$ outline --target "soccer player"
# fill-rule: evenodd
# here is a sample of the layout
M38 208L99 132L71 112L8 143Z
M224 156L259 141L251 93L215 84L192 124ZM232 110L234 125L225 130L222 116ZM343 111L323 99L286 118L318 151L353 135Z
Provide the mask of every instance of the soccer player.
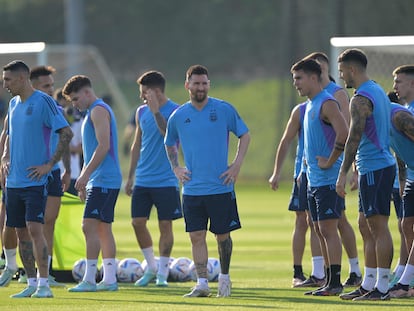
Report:
M300 95L308 98L304 119L304 152L307 165L308 189L308 202L313 220L319 233L322 251L330 273L326 286L311 293L316 296L330 296L342 293L343 287L340 280L342 247L338 232L338 222L344 207L344 200L337 195L334 186L341 162L341 156L347 135L348 127L335 98L323 89L321 85L321 67L314 59L304 59L293 65L291 69L294 85Z
M341 236L342 243L348 256L349 268L349 277L344 281L343 286L347 287L360 286L362 279L362 275L359 267L358 252L357 253L356 239L354 231L346 216L345 209L344 209L338 223L338 229ZM323 88L337 100L341 111L349 127L350 120L349 105L349 97L347 92L340 86L333 81L329 74L329 60L326 54L322 52L314 52L305 57L305 59L314 59L320 64L322 72L321 75L321 84ZM351 183L352 190L357 189L357 172L355 169Z
M84 159L84 164L80 175L75 183L75 187L82 201L86 201L83 219L82 227L86 242L86 252L87 262L85 274L82 281L76 286L68 289L72 292L117 291L118 287L116 279L116 263L115 259L116 247L112 229L112 223L114 219L114 209L121 185L122 178L118 156L118 148L116 120L112 109L101 99L96 96L89 78L82 75L75 75L67 81L62 91L64 95L73 105L76 109L87 112L82 127L82 144ZM97 285L95 279L97 268L97 261L101 249L102 251L103 265L104 271L103 280Z
M414 218L414 170L412 166L407 165L406 180L400 180L400 188L403 189L403 200L402 229L405 240L405 245L408 253L412 249L414 234L413 230ZM394 81L393 87L398 99L399 103L403 104L412 112L414 112L414 65L403 65L398 67L393 71ZM414 260L411 258L411 263L407 262L408 266L405 267L398 276L397 272L393 281L399 281L403 273L405 274L405 282L409 279L405 270L411 271L412 267L408 267L413 264ZM395 298L397 294L391 291L391 296ZM406 293L403 290L400 294L404 297ZM412 276L410 282L414 283L414 276ZM390 287L394 285L395 282L391 282ZM405 145L408 149L409 144Z
M70 151L68 148L67 153L63 153L62 160L64 170L62 174L58 163L53 168L51 174L51 178L48 184L47 189L48 196L46 204L44 228L44 233L48 246L49 282L50 286L66 286L63 284L56 282L54 277L51 275L52 267L53 248L54 238L54 228L59 213L63 192L69 188L70 184L71 167L70 156ZM52 97L54 94L54 80L53 75L56 69L51 66L39 66L31 69L30 74L30 80L34 88L42 91ZM58 136L54 133L52 136L51 148L52 152L56 146ZM62 107L58 106L62 114L64 113Z
M238 214L234 186L240 171L250 140L250 135L247 127L233 106L225 101L208 96L210 82L207 68L201 65L193 65L187 70L186 75L185 88L189 91L190 101L180 107L173 113L168 121L165 143L168 157L175 175L183 185L183 207L186 229L189 233L192 246L192 252L197 274L197 284L185 297L205 297L210 295L210 290L207 278L207 270L208 252L206 240L207 225L210 220L209 230L214 233L217 241L221 270L218 280L218 297L231 296L231 283L229 271L233 245L230 232L241 227ZM229 166L228 161L228 146L229 132L233 133L239 138L236 156ZM185 167L179 166L177 141L179 141L183 152Z
M156 278L156 286L168 286L167 280L169 271L169 262L174 240L172 220L181 218L182 214L178 181L173 172L169 163L163 142L168 118L179 106L165 96L164 92L166 82L162 72L150 71L140 76L137 81L141 96L145 103L137 108L136 115L136 127L134 139L131 147L130 166L125 187L126 194L132 196L131 207L132 224L139 245L148 265L144 274L134 285L139 286L147 286L149 282ZM159 244L159 261L157 266L154 254L152 238L147 226L153 204L157 208L158 224L160 232Z
M346 194L345 187L348 172L355 159L359 175L359 196L360 200L359 227L364 242L365 272L362 285L354 291L339 296L343 299L366 300L389 300L388 284L393 252L392 238L388 226L390 211L390 202L394 178L396 169L395 160L389 149L390 113L390 103L388 97L380 86L369 78L366 71L367 59L364 53L358 49L347 49L338 58L338 67L341 79L343 79L346 87L355 89L355 94L350 100L351 123L349 134L345 148L344 157L336 185L337 194L344 198Z
M397 217L397 221L398 229L400 236L399 258L397 263L393 271L390 276L389 288L391 288L396 284L397 284L405 268L409 254L409 250L406 245L405 240L404 234L402 229L403 207L402 196L405 183L405 178L401 184L399 181L399 177L404 175L402 174L397 174L398 170L396 172L396 176L394 179L392 194L392 199L394 206L395 212ZM391 91L386 94L392 103L397 103L401 104L398 97L394 91ZM401 168L404 170L406 175L406 167ZM400 163L397 161L398 165Z
M7 216L6 225L15 228L18 236L20 253L28 279L28 286L21 292L10 297L14 298L29 297L43 298L53 297L48 281L47 243L43 233L43 225L46 202L46 193L47 180L53 167L61 158L63 154L68 148L72 133L68 124L60 112L53 98L42 92L35 90L30 83L28 66L23 61L14 61L3 67L3 75L4 85L14 97L10 100L8 116L8 133L2 158L2 168L3 178L6 178L6 208ZM49 155L49 149L53 131L59 133L59 141L53 155ZM36 278L35 262L37 266L39 279Z
M296 135L298 135L298 139L295 162L293 188L291 197L288 209L295 212L296 218L292 241L293 267L294 273L292 281L292 287L302 287L305 281L307 281L306 286L322 286L325 281L323 259L320 248L319 241L313 226L307 203L307 180L305 167L303 164L303 120L307 102L303 102L295 107L292 111L281 140L278 145L273 173L269 180L270 185L273 190L277 190L279 186L280 174L291 143ZM306 233L309 226L311 231L310 235L312 258L312 273L308 280L303 275L302 261L305 245Z

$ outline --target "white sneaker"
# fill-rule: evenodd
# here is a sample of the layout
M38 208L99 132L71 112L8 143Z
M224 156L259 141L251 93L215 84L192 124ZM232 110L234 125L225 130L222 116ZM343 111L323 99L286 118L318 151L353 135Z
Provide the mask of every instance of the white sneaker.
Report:
M231 279L220 279L219 277L218 284L218 290L217 297L229 297L231 294L231 288L232 284L230 280Z

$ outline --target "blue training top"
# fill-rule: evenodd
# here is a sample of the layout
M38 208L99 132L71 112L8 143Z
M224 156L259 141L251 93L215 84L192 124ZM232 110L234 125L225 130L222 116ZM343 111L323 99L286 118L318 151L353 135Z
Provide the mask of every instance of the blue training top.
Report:
M183 194L188 195L205 195L225 193L230 192L234 190L234 184L224 185L224 178L218 177L228 169L228 155L229 131L239 137L248 132L248 128L232 105L220 99L209 97L207 103L201 111L197 109L189 102L181 106L173 113L168 121L165 143L168 146L174 146L178 140L182 147L186 167L191 173L191 180L187 182L183 185Z
M171 168L165 149L164 141L164 137L159 130L153 114L147 105L141 105L137 110L139 125L142 130L140 156L135 173L135 185L145 187L178 187L178 181L174 173ZM179 105L169 100L159 109L161 114L167 121L170 116L179 106Z
M392 120L394 116L397 112L402 111L409 113L414 116L414 113L404 107L400 105L395 103L391 103L391 111L390 118L391 122L390 133L390 145L400 159L405 162L405 163L409 169L414 170L414 156L413 158L414 150L414 142L408 137L403 133L401 131L397 130Z
M389 147L390 119L390 102L388 97L380 86L372 80L368 80L361 85L356 91L354 96L362 96L368 98L371 102L373 106L373 112L366 120L366 124L364 132L362 135L356 156L356 164L360 175L363 175L371 171L375 171L395 164L395 159L391 153Z
M51 141L52 133L56 133L59 129L69 126L63 115L60 112L53 98L41 91L35 90L32 94L26 101L22 102L20 96L16 96L11 99L9 104L8 119L8 128L10 155L10 169L9 174L6 179L6 186L10 188L24 188L32 186L46 185L47 181L48 175L44 175L39 180L28 178L28 167L46 164L50 159L52 154L51 145Z
M414 169L409 169L411 168L407 167L407 179L411 181L414 181ZM406 105L406 107L407 109L414 113L414 101L411 102Z
M321 169L318 165L318 161L316 156L329 157L334 147L336 136L336 134L332 126L321 119L321 109L324 104L338 104L333 96L326 91L323 90L307 103L304 121L304 140L305 156L307 164L307 173L309 185L313 187L317 187L335 184L336 182L342 160L342 154L329 169ZM334 101L334 103L325 103L329 100Z
M98 144L93 123L91 119L91 112L96 106L100 106L106 109L110 115L110 148L104 159L95 170L91 174L86 188L90 189L93 187L99 187L111 189L119 189L121 186L122 179L118 155L118 145L116 119L112 110L102 99L97 99L88 109L82 125L82 145L84 160L84 166L86 166L90 161L96 149Z
M332 81L323 89L325 90L330 94L331 94L333 97L335 93L339 90L343 89L342 87Z

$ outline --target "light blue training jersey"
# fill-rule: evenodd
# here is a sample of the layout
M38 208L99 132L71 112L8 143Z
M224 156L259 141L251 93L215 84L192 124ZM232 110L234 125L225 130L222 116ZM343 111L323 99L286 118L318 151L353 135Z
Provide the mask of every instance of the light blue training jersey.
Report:
M399 104L391 103L391 111L390 118L391 122L390 133L390 145L400 159L405 162L405 163L409 169L414 170L414 142L402 132L395 128L394 124L392 120L395 114L400 111L404 111L414 116L414 113Z
M307 103L304 119L304 141L305 157L307 165L307 174L309 186L313 187L317 187L335 184L342 161L342 154L329 169L321 169L318 165L317 155L328 159L335 145L336 134L332 126L321 119L321 109L324 104L329 104L338 105L335 98L325 90L323 90L319 93ZM326 103L329 100L334 102Z
M168 121L165 143L168 146L173 146L179 140L183 152L185 165L191 173L191 180L187 182L183 185L183 194L188 195L207 195L225 193L230 192L234 190L234 184L224 185L224 178L219 178L228 168L228 155L229 131L240 137L248 132L248 128L232 105L220 99L209 97L207 103L200 112L189 101L181 106L173 113Z
M408 167L407 168L407 179L411 181L414 181L414 169L412 169ZM411 102L406 105L406 107L407 109L414 113L414 101Z
M110 148L104 159L95 170L91 174L86 188L90 189L93 187L98 187L112 189L119 189L121 186L122 179L118 155L118 144L116 120L112 109L101 99L97 99L88 109L82 125L82 145L84 160L84 167L89 163L98 144L93 123L91 119L91 112L95 107L100 106L106 109L110 115Z
M395 164L395 159L391 153L389 147L390 119L390 100L381 87L376 82L369 80L360 85L359 87L355 92L355 96L362 96L368 98L371 102L373 106L373 112L366 120L366 125L363 133L361 139L356 156L356 165L360 175L363 175L371 171L375 171Z
M333 97L335 93L340 90L343 89L343 88L334 82L332 81L330 81L326 87L323 89L325 90L330 94L331 94Z
M142 132L140 155L135 173L135 185L145 187L178 187L178 181L173 172L166 153L164 142L164 137L159 130L153 114L147 105L141 105L137 110L139 125ZM167 121L170 115L180 106L169 99L160 109L160 113Z
M52 133L56 133L59 129L70 126L59 111L54 99L41 91L35 90L32 94L26 101L22 102L20 96L16 96L11 99L9 104L8 119L8 128L10 155L10 169L9 174L6 179L6 186L10 188L22 188L45 185L47 182L48 175L44 175L39 180L28 178L29 167L46 164L51 158L52 153L51 146L51 141Z

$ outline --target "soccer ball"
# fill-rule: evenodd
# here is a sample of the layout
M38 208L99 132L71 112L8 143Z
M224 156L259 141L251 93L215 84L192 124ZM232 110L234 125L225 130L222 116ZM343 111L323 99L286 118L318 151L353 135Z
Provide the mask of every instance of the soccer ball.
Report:
M218 281L218 277L221 271L220 263L218 259L214 258L208 258L207 267L207 275L208 281L214 282ZM189 272L191 280L196 281L197 281L197 274L194 262L191 262L191 263L189 267L190 272Z
M118 263L117 270L117 280L120 282L133 282L137 281L140 277L142 277L144 272L142 268L141 264L137 259L133 258L126 258L122 260Z
M169 274L172 280L172 281L181 282L189 281L191 278L190 273L190 269L191 259L184 257L180 257L176 259L170 264Z
M76 282L80 282L82 279L85 273L86 267L86 259L78 259L74 264L72 270L72 274L73 278Z
M73 279L77 282L83 281L82 280L86 270L87 260L83 258L78 260L74 263L72 270L72 273ZM97 267L96 276L96 281L100 281L102 279L103 275L103 266L102 266L98 269Z
M218 259L214 258L208 258L207 269L208 276L208 280L214 282L218 281L218 277L221 271L220 261Z
M193 281L197 281L197 274L195 265L194 261L192 261L189 266L189 271L190 279Z

